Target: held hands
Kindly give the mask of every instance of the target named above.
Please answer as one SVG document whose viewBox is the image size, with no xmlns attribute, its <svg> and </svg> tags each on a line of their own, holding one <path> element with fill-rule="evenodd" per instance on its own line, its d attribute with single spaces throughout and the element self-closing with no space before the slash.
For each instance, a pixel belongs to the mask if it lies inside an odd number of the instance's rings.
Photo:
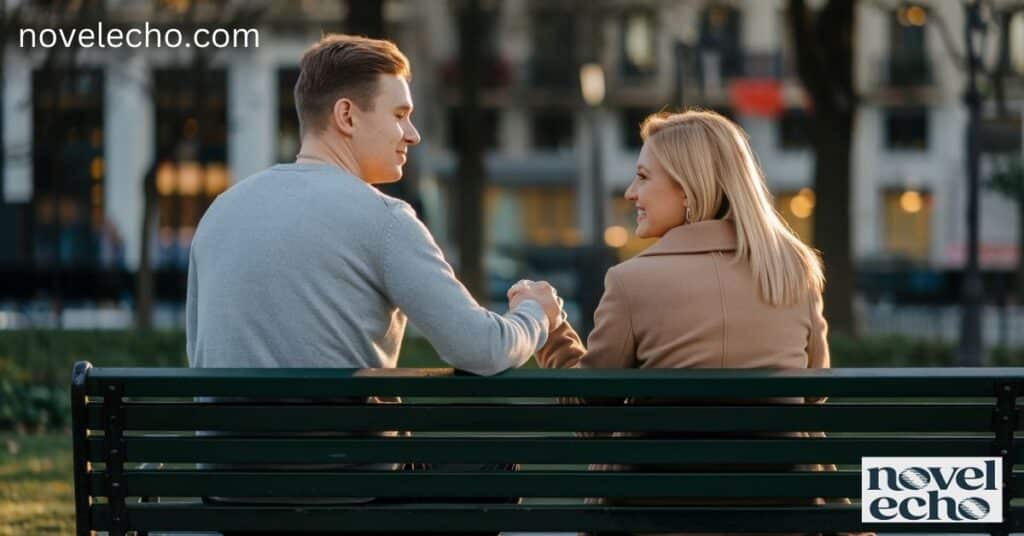
<svg viewBox="0 0 1024 536">
<path fill-rule="evenodd" d="M 549 330 L 554 330 L 562 322 L 563 316 L 562 310 L 564 302 L 557 294 L 556 290 L 547 281 L 540 281 L 520 280 L 509 289 L 507 293 L 510 309 L 514 308 L 527 299 L 533 299 L 541 305 L 549 320 Z"/>
</svg>

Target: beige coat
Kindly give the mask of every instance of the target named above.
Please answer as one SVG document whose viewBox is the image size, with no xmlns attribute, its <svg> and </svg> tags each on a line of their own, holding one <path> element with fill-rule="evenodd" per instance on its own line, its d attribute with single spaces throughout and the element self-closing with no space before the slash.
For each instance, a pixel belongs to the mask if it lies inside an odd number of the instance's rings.
<svg viewBox="0 0 1024 536">
<path fill-rule="evenodd" d="M 605 292 L 595 314 L 595 326 L 585 346 L 567 321 L 554 330 L 536 356 L 540 366 L 547 368 L 779 368 L 784 369 L 827 368 L 831 365 L 826 341 L 827 325 L 822 313 L 822 300 L 818 294 L 792 307 L 772 307 L 762 302 L 748 263 L 734 260 L 737 235 L 732 221 L 714 220 L 674 227 L 643 253 L 610 269 L 606 275 Z M 628 470 L 628 466 L 592 466 L 592 470 Z M 800 403 L 805 401 L 797 398 L 771 402 Z M 804 469 L 818 469 L 822 467 L 800 466 Z M 753 505 L 761 501 L 742 501 Z M 806 402 L 824 402 L 822 398 Z"/>
<path fill-rule="evenodd" d="M 820 294 L 793 307 L 773 307 L 762 302 L 748 263 L 734 260 L 737 236 L 732 221 L 712 220 L 672 228 L 656 243 L 636 257 L 611 268 L 606 275 L 605 292 L 595 315 L 595 326 L 586 348 L 568 323 L 563 323 L 550 334 L 546 343 L 537 353 L 538 362 L 545 368 L 750 368 L 764 367 L 788 369 L 829 368 L 830 360 Z"/>
</svg>

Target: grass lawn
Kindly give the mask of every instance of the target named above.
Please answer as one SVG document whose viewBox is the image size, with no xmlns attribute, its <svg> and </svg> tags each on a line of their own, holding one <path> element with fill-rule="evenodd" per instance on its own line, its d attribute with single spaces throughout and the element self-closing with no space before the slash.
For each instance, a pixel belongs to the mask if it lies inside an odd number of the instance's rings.
<svg viewBox="0 0 1024 536">
<path fill-rule="evenodd" d="M 71 462 L 72 443 L 70 433 L 51 433 L 35 436 L 21 436 L 6 432 L 0 434 L 0 536 L 11 536 L 74 533 L 74 516 Z"/>
</svg>

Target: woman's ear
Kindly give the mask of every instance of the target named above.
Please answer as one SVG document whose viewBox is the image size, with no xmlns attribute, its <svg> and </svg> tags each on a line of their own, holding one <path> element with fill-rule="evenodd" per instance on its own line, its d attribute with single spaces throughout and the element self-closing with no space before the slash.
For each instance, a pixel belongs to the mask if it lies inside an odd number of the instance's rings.
<svg viewBox="0 0 1024 536">
<path fill-rule="evenodd" d="M 336 101 L 332 110 L 332 121 L 337 128 L 346 136 L 353 136 L 354 134 L 356 120 L 355 115 L 357 111 L 355 104 L 349 98 L 341 98 Z"/>
</svg>

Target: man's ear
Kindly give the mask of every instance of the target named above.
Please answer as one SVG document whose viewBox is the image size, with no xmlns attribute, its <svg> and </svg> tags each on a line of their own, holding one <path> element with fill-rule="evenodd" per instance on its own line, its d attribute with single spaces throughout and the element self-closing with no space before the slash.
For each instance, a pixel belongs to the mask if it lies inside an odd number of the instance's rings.
<svg viewBox="0 0 1024 536">
<path fill-rule="evenodd" d="M 332 111 L 332 120 L 335 126 L 346 136 L 352 136 L 354 133 L 356 120 L 355 114 L 358 110 L 356 105 L 349 98 L 342 98 L 335 101 Z"/>
</svg>

